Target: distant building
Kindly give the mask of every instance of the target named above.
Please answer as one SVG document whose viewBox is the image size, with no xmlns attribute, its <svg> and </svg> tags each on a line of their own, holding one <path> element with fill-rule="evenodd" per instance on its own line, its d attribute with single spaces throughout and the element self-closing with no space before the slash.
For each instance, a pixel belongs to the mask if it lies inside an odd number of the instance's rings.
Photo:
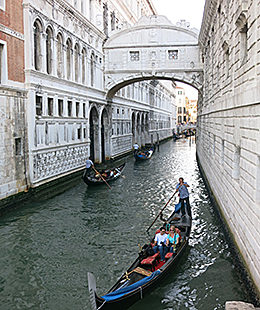
<svg viewBox="0 0 260 310">
<path fill-rule="evenodd" d="M 177 124 L 182 124 L 187 122 L 188 121 L 187 112 L 187 107 L 188 99 L 185 94 L 185 89 L 178 86 L 176 88 L 176 104 L 177 114 L 176 112 L 177 118 Z"/>
<path fill-rule="evenodd" d="M 188 103 L 188 121 L 194 123 L 198 122 L 197 121 L 197 107 L 198 101 L 196 100 L 189 100 Z"/>
</svg>

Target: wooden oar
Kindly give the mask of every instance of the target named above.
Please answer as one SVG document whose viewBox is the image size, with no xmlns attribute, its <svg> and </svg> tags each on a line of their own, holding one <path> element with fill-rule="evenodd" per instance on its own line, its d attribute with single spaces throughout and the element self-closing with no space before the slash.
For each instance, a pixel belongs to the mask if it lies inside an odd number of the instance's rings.
<svg viewBox="0 0 260 310">
<path fill-rule="evenodd" d="M 102 176 L 94 167 L 92 167 L 95 172 L 100 175 L 101 179 L 105 182 L 108 187 L 112 190 L 112 189 Z"/>
<path fill-rule="evenodd" d="M 147 230 L 147 233 L 156 221 L 158 218 L 162 213 L 169 203 L 174 196 L 178 191 L 177 189 L 172 196 L 170 198 L 163 208 L 157 216 L 153 222 L 149 227 Z"/>
</svg>

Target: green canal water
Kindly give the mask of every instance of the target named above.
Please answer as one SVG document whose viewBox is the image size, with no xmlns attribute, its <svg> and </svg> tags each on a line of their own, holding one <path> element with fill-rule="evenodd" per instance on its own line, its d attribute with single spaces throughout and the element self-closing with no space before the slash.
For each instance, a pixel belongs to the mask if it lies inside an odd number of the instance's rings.
<svg viewBox="0 0 260 310">
<path fill-rule="evenodd" d="M 234 267 L 228 245 L 216 217 L 206 189 L 197 166 L 195 143 L 188 140 L 179 140 L 175 142 L 172 140 L 160 146 L 150 161 L 138 163 L 130 156 L 126 158 L 127 164 L 122 177 L 111 184 L 112 191 L 106 185 L 92 188 L 81 182 L 62 194 L 52 198 L 28 204 L 17 210 L 0 218 L 0 310 L 24 309 L 65 310 L 91 309 L 87 283 L 87 271 L 91 272 L 95 275 L 99 294 L 105 293 L 136 257 L 138 252 L 138 244 L 145 244 L 149 238 L 146 230 L 173 193 L 179 177 L 183 177 L 190 186 L 190 200 L 192 208 L 193 223 L 189 247 L 176 269 L 165 282 L 147 297 L 134 305 L 131 310 L 214 309 L 224 309 L 225 302 L 229 300 L 240 300 L 247 301 L 244 288 Z M 175 200 L 166 208 L 165 215 L 171 214 Z M 158 219 L 150 231 L 150 237 L 161 223 Z"/>
</svg>

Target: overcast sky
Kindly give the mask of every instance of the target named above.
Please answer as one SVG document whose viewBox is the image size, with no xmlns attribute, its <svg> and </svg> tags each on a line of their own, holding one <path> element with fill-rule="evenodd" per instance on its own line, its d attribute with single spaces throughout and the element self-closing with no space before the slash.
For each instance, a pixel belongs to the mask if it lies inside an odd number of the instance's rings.
<svg viewBox="0 0 260 310">
<path fill-rule="evenodd" d="M 205 2 L 205 0 L 152 0 L 153 3 L 159 15 L 165 15 L 174 25 L 182 19 L 184 19 L 190 23 L 190 28 L 196 28 L 200 30 Z M 193 88 L 186 85 L 187 84 L 178 83 L 178 86 L 185 88 L 185 92 L 189 99 L 197 99 L 197 91 Z"/>
</svg>

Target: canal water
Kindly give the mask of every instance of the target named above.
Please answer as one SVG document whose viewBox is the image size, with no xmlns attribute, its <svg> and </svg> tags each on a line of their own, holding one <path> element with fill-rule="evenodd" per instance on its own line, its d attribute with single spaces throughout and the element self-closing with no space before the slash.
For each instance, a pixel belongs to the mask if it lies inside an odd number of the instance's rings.
<svg viewBox="0 0 260 310">
<path fill-rule="evenodd" d="M 122 177 L 111 184 L 112 191 L 105 185 L 92 189 L 82 182 L 64 193 L 53 198 L 32 203 L 0 218 L 0 309 L 9 310 L 19 309 L 70 310 L 91 309 L 87 283 L 87 271 L 91 272 L 95 275 L 99 294 L 105 293 L 136 257 L 138 252 L 138 244 L 145 244 L 149 238 L 145 231 L 150 225 L 173 193 L 179 177 L 183 177 L 190 186 L 190 199 L 192 207 L 193 223 L 189 247 L 176 269 L 165 282 L 147 297 L 134 305 L 131 310 L 216 309 L 224 309 L 225 302 L 229 300 L 247 300 L 245 289 L 241 283 L 234 267 L 228 245 L 218 222 L 196 163 L 196 149 L 194 141 L 183 139 L 172 141 L 162 144 L 151 160 L 137 164 L 131 155 L 126 158 L 127 164 Z M 150 230 L 150 237 L 162 223 L 159 219 Z M 165 216 L 172 212 L 175 200 L 165 209 Z"/>
</svg>

